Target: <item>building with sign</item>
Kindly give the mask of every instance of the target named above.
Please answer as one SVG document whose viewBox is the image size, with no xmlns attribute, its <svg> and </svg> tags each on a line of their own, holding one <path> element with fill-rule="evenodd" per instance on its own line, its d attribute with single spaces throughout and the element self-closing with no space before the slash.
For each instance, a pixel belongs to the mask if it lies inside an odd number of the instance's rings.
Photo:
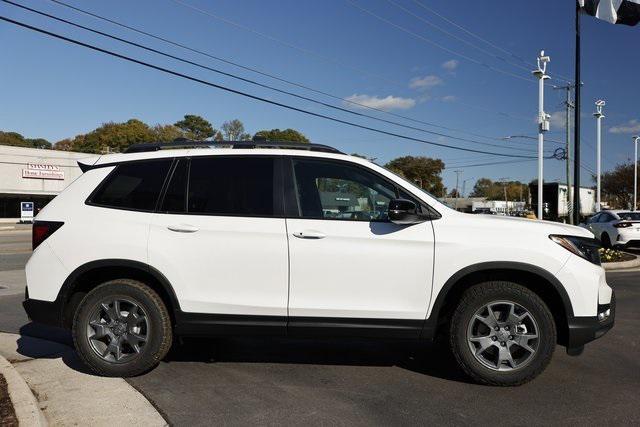
<svg viewBox="0 0 640 427">
<path fill-rule="evenodd" d="M 22 211 L 22 202 L 32 202 L 34 215 L 82 173 L 77 164 L 78 159 L 92 156 L 91 154 L 21 147 L 5 146 L 0 145 L 0 218 L 11 218 L 20 220 Z"/>
</svg>

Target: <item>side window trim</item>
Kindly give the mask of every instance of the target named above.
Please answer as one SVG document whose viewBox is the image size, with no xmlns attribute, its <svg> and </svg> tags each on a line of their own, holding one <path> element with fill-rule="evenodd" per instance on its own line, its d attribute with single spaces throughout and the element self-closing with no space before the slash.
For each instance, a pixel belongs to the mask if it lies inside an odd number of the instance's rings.
<svg viewBox="0 0 640 427">
<path fill-rule="evenodd" d="M 297 159 L 325 162 L 329 162 L 354 167 L 371 174 L 384 181 L 394 188 L 395 192 L 395 197 L 399 199 L 401 191 L 408 194 L 416 202 L 421 213 L 428 214 L 431 221 L 441 218 L 441 214 L 410 191 L 376 171 L 356 163 L 336 159 L 320 158 L 304 156 L 289 155 L 285 157 L 288 166 L 285 168 L 289 171 L 285 175 L 286 185 L 293 189 L 292 193 L 285 193 L 285 200 L 288 209 L 284 209 L 286 218 L 307 219 L 302 216 L 294 168 L 294 160 Z M 331 219 L 331 221 L 353 221 L 349 219 Z M 294 209 L 297 209 L 297 214 L 293 217 Z"/>
</svg>

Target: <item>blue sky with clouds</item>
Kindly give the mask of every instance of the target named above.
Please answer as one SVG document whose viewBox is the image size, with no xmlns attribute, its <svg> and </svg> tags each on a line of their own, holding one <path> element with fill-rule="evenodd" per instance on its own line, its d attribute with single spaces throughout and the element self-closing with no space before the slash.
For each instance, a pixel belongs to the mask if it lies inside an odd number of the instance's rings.
<svg viewBox="0 0 640 427">
<path fill-rule="evenodd" d="M 23 4 L 229 72 L 359 112 L 459 138 L 452 139 L 348 114 L 247 84 L 75 29 L 0 3 L 0 14 L 207 80 L 307 110 L 413 137 L 455 146 L 519 155 L 535 155 L 536 142 L 528 139 L 500 140 L 507 135 L 536 135 L 537 83 L 529 74 L 538 51 L 543 48 L 552 60 L 548 69 L 553 76 L 573 77 L 573 0 L 531 2 L 497 1 L 393 0 L 260 1 L 246 0 L 63 1 L 214 55 L 347 99 L 342 101 L 297 88 L 173 47 L 72 11 L 47 0 L 21 0 Z M 152 123 L 173 123 L 187 113 L 200 114 L 217 126 L 227 119 L 240 118 L 251 132 L 273 127 L 299 129 L 316 142 L 331 144 L 346 152 L 359 152 L 384 162 L 399 155 L 424 155 L 443 159 L 448 168 L 443 175 L 447 186 L 455 185 L 455 169 L 463 169 L 468 191 L 478 177 L 530 180 L 536 173 L 536 162 L 505 158 L 461 151 L 412 142 L 308 116 L 203 86 L 55 40 L 0 22 L 0 81 L 3 104 L 0 108 L 0 128 L 54 141 L 86 132 L 106 121 L 123 121 L 133 117 Z M 587 169 L 595 170 L 595 125 L 592 115 L 596 98 L 606 98 L 604 126 L 604 170 L 632 156 L 631 134 L 640 133 L 640 115 L 637 110 L 640 29 L 613 25 L 583 17 L 583 162 Z M 564 140 L 563 107 L 564 92 L 547 89 L 546 109 L 552 116 L 550 139 Z M 564 163 L 556 160 L 545 161 L 545 180 L 563 180 Z M 364 105 L 442 127 L 436 127 L 367 109 L 356 104 Z M 494 162 L 504 163 L 474 168 L 467 165 Z M 549 150 L 561 146 L 557 142 L 548 142 Z M 561 85 L 563 81 L 556 78 L 549 83 Z"/>
</svg>

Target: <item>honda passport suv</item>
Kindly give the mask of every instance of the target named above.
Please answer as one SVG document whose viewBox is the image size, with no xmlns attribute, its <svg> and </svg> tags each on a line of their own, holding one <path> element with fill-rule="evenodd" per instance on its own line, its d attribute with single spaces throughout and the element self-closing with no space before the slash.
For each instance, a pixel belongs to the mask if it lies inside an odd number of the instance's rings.
<svg viewBox="0 0 640 427">
<path fill-rule="evenodd" d="M 83 174 L 37 214 L 33 228 L 33 253 L 26 266 L 27 288 L 24 307 L 32 320 L 71 329 L 78 356 L 96 373 L 107 376 L 133 376 L 149 370 L 163 359 L 176 337 L 263 335 L 297 337 L 361 337 L 426 341 L 444 337 L 460 367 L 477 382 L 495 385 L 518 385 L 533 379 L 548 366 L 557 343 L 566 347 L 568 354 L 579 355 L 585 344 L 605 334 L 614 324 L 615 299 L 599 261 L 599 244 L 586 229 L 544 221 L 465 214 L 452 210 L 413 184 L 374 163 L 316 144 L 237 142 L 216 143 L 183 141 L 174 143 L 133 145 L 126 153 L 105 155 L 79 161 Z"/>
</svg>

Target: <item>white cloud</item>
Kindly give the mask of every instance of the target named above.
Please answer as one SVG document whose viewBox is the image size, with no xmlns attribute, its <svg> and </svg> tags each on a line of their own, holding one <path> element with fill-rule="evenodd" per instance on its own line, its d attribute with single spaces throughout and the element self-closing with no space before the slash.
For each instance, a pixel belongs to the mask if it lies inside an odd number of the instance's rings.
<svg viewBox="0 0 640 427">
<path fill-rule="evenodd" d="M 635 134 L 640 133 L 640 122 L 636 119 L 631 119 L 627 123 L 620 125 L 610 127 L 609 130 L 610 133 L 619 134 Z"/>
<path fill-rule="evenodd" d="M 414 77 L 409 83 L 409 87 L 413 89 L 424 90 L 430 89 L 436 86 L 443 84 L 443 80 L 439 77 L 435 75 L 426 75 L 422 77 Z"/>
<path fill-rule="evenodd" d="M 557 111 L 549 113 L 550 117 L 549 119 L 551 128 L 551 130 L 564 129 L 566 124 L 566 111 Z M 538 115 L 534 116 L 532 121 L 537 124 L 538 122 Z"/>
<path fill-rule="evenodd" d="M 440 99 L 444 102 L 453 102 L 457 100 L 457 97 L 453 95 L 447 95 L 443 97 Z"/>
<path fill-rule="evenodd" d="M 550 115 L 550 123 L 553 131 L 553 128 L 560 128 L 564 129 L 566 125 L 566 111 L 555 111 L 557 112 L 552 112 Z"/>
<path fill-rule="evenodd" d="M 452 59 L 442 63 L 441 67 L 448 71 L 453 71 L 458 67 L 459 63 L 459 61 L 454 59 Z"/>
<path fill-rule="evenodd" d="M 348 101 L 360 104 L 365 107 L 378 108 L 376 109 L 388 110 L 399 109 L 404 110 L 412 108 L 417 102 L 413 99 L 409 98 L 395 97 L 390 95 L 386 97 L 380 97 L 368 95 L 354 94 L 344 99 Z M 347 105 L 354 106 L 352 103 Z M 363 108 L 356 105 L 355 107 Z"/>
</svg>

